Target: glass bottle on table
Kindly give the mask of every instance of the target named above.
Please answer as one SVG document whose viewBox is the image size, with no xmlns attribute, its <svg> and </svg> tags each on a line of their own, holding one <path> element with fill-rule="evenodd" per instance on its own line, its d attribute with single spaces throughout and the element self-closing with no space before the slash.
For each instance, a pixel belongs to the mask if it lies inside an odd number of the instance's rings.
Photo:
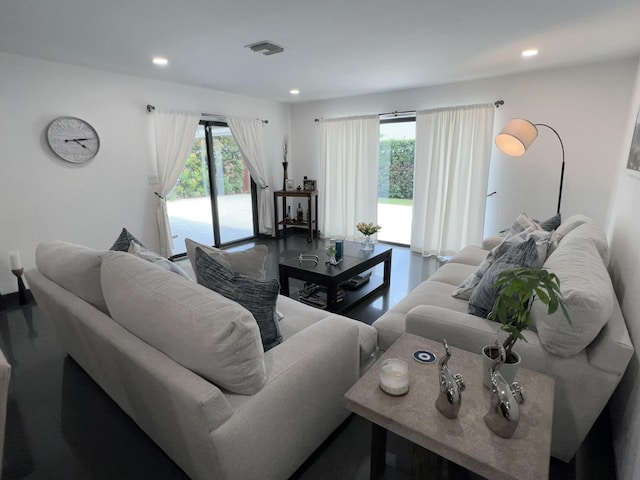
<svg viewBox="0 0 640 480">
<path fill-rule="evenodd" d="M 304 219 L 304 213 L 300 203 L 299 203 L 297 208 L 296 215 L 296 219 L 299 223 L 303 223 Z"/>
</svg>

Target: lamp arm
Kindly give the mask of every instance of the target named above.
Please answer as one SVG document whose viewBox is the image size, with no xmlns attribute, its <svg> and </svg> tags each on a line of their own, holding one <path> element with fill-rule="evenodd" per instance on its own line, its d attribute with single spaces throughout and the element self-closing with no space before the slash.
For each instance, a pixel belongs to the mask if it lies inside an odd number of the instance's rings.
<svg viewBox="0 0 640 480">
<path fill-rule="evenodd" d="M 560 180 L 559 194 L 558 198 L 557 213 L 560 213 L 561 202 L 562 196 L 564 175 L 565 169 L 565 153 L 563 141 L 558 133 L 554 128 L 549 125 L 542 123 L 536 123 L 535 126 L 544 126 L 548 128 L 554 132 L 558 139 L 560 143 L 562 151 L 562 160 Z"/>
</svg>

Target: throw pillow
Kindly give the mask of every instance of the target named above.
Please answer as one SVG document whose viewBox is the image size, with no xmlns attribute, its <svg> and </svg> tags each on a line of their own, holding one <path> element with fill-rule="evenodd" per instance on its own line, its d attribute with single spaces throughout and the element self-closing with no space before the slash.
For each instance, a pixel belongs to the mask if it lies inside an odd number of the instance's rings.
<svg viewBox="0 0 640 480">
<path fill-rule="evenodd" d="M 555 230 L 560 226 L 561 222 L 561 213 L 557 213 L 546 220 L 543 221 L 533 220 L 538 224 L 540 228 L 546 231 L 551 231 Z"/>
<path fill-rule="evenodd" d="M 493 285 L 500 272 L 515 268 L 539 266 L 538 257 L 538 252 L 534 238 L 529 238 L 527 241 L 513 247 L 505 254 L 498 259 L 491 265 L 474 290 L 469 300 L 468 311 L 471 314 L 486 318 L 492 309 L 497 298 L 498 292 Z"/>
<path fill-rule="evenodd" d="M 465 279 L 451 294 L 453 297 L 465 300 L 469 300 L 474 290 L 483 276 L 492 264 L 514 246 L 521 244 L 530 238 L 534 238 L 538 249 L 538 253 L 539 267 L 543 264 L 553 247 L 557 242 L 557 237 L 553 231 L 547 231 L 541 228 L 540 224 L 535 221 L 530 219 L 526 214 L 522 213 L 515 220 L 502 242 L 492 249 L 487 255 L 476 271 Z M 551 218 L 544 222 L 551 222 Z"/>
<path fill-rule="evenodd" d="M 268 248 L 264 245 L 258 245 L 252 248 L 246 250 L 235 252 L 231 252 L 204 245 L 187 238 L 185 242 L 188 257 L 195 272 L 196 269 L 196 257 L 195 252 L 197 247 L 201 248 L 207 254 L 232 271 L 256 280 L 266 280 L 266 261 L 268 252 Z"/>
<path fill-rule="evenodd" d="M 259 391 L 266 384 L 267 376 L 263 349 L 258 326 L 250 313 L 237 303 L 192 281 L 188 281 L 130 254 L 121 252 L 110 252 L 103 260 L 100 275 L 106 303 L 113 319 L 134 335 L 188 369 L 196 373 L 221 388 L 234 393 L 250 395 Z M 131 348 L 137 344 L 127 339 L 125 348 Z"/>
<path fill-rule="evenodd" d="M 615 294 L 609 274 L 594 243 L 588 238 L 580 238 L 568 243 L 563 242 L 545 264 L 545 268 L 557 275 L 560 281 L 560 286 L 571 321 L 567 322 L 560 309 L 550 316 L 547 312 L 545 305 L 537 301 L 532 306 L 532 319 L 537 329 L 540 341 L 546 350 L 561 357 L 567 358 L 582 352 L 596 337 L 609 320 L 614 312 Z"/>
<path fill-rule="evenodd" d="M 503 241 L 491 250 L 489 252 L 476 271 L 465 279 L 451 294 L 453 297 L 465 300 L 469 300 L 474 290 L 486 272 L 496 259 L 499 258 L 511 248 L 510 244 Z"/>
<path fill-rule="evenodd" d="M 157 265 L 166 270 L 173 272 L 190 280 L 192 280 L 185 271 L 173 262 L 162 256 L 161 255 L 146 249 L 136 242 L 132 241 L 129 248 L 128 252 Z"/>
<path fill-rule="evenodd" d="M 128 232 L 126 228 L 123 228 L 120 234 L 113 244 L 110 248 L 110 250 L 128 252 L 130 247 L 132 243 L 136 243 L 146 249 L 142 243 L 129 232 Z"/>
<path fill-rule="evenodd" d="M 198 283 L 238 303 L 251 312 L 258 324 L 264 350 L 266 351 L 283 342 L 278 322 L 276 318 L 276 302 L 280 288 L 278 280 L 260 281 L 235 273 L 215 258 L 203 251 L 199 246 L 195 248 L 195 272 Z"/>
</svg>

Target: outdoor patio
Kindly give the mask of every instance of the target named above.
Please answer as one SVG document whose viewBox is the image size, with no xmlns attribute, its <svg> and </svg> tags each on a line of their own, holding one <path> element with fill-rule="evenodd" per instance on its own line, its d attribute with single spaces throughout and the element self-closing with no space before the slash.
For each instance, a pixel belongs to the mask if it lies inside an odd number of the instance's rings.
<svg viewBox="0 0 640 480">
<path fill-rule="evenodd" d="M 167 202 L 167 209 L 169 214 L 174 242 L 174 254 L 184 253 L 185 249 L 184 238 L 190 238 L 200 243 L 213 245 L 213 235 L 211 202 L 208 196 L 188 199 L 180 199 Z M 218 203 L 221 237 L 222 242 L 227 242 L 253 235 L 250 194 L 237 194 L 218 196 Z M 379 203 L 378 208 L 378 215 L 377 224 L 383 228 L 377 235 L 377 240 L 387 242 L 402 244 L 408 244 L 410 240 L 412 206 Z M 373 221 L 367 218 L 362 221 Z"/>
</svg>

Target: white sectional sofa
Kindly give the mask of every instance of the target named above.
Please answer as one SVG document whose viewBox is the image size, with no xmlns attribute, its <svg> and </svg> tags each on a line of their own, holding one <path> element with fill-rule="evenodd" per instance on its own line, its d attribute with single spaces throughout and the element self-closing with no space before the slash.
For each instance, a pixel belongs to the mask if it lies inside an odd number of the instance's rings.
<svg viewBox="0 0 640 480">
<path fill-rule="evenodd" d="M 57 336 L 64 349 L 190 478 L 199 479 L 282 479 L 290 476 L 348 415 L 342 397 L 370 362 L 376 347 L 376 331 L 371 326 L 300 304 L 285 297 L 278 297 L 277 308 L 284 316 L 279 322 L 283 342 L 264 353 L 257 324 L 245 308 L 198 284 L 129 253 L 100 251 L 56 241 L 38 245 L 35 268 L 25 272 L 29 285 L 44 315 L 55 324 Z"/>
<path fill-rule="evenodd" d="M 559 317 L 560 311 L 550 319 L 541 303 L 534 304 L 533 315 L 534 329 L 523 332 L 527 342 L 519 341 L 514 348 L 521 355 L 523 367 L 550 375 L 555 379 L 555 392 L 552 455 L 564 461 L 570 461 L 617 386 L 632 356 L 633 348 L 606 267 L 608 263 L 607 239 L 602 229 L 586 216 L 578 215 L 564 221 L 553 234 L 557 246 L 543 265 L 559 277 L 563 293 L 568 301 L 572 324 Z M 470 351 L 480 353 L 483 346 L 493 344 L 498 336 L 502 341 L 506 336 L 497 323 L 468 313 L 468 301 L 451 296 L 457 287 L 474 272 L 501 239 L 493 238 L 486 241 L 484 247 L 467 246 L 372 325 L 378 330 L 378 341 L 381 349 L 386 349 L 405 331 L 438 341 L 446 338 L 449 344 Z"/>
</svg>

